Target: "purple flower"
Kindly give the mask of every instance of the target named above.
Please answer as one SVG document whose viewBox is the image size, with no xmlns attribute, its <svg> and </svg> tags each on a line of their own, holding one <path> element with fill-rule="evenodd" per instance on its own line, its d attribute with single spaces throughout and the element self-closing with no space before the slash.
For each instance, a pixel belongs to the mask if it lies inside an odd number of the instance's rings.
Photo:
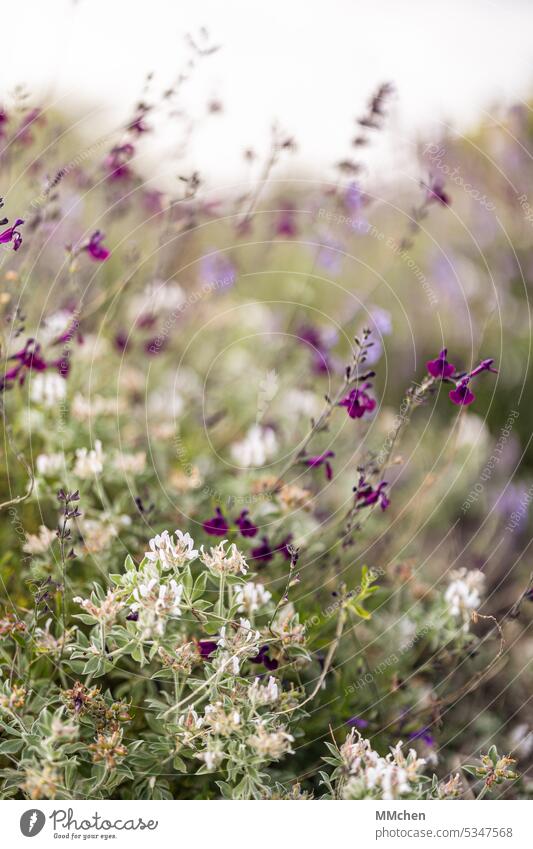
<svg viewBox="0 0 533 849">
<path fill-rule="evenodd" d="M 409 734 L 409 739 L 414 740 L 419 739 L 423 741 L 427 746 L 432 747 L 435 745 L 435 739 L 431 733 L 428 727 L 421 727 L 421 728 Z"/>
<path fill-rule="evenodd" d="M 324 465 L 327 480 L 331 480 L 333 476 L 333 470 L 329 458 L 336 456 L 333 451 L 328 451 L 322 454 L 310 457 L 304 461 L 305 465 L 311 468 L 316 468 Z"/>
<path fill-rule="evenodd" d="M 220 507 L 216 507 L 215 516 L 207 520 L 203 524 L 203 529 L 207 534 L 215 536 L 223 536 L 229 531 L 229 526 L 221 511 Z"/>
<path fill-rule="evenodd" d="M 346 724 L 350 727 L 356 727 L 354 728 L 364 729 L 368 727 L 369 723 L 368 721 L 362 718 L 354 716 L 347 720 Z"/>
<path fill-rule="evenodd" d="M 330 362 L 329 349 L 336 339 L 326 340 L 321 332 L 312 326 L 303 326 L 297 333 L 299 339 L 303 342 L 309 345 L 312 350 L 313 362 L 313 372 L 317 374 L 329 373 L 331 365 Z"/>
<path fill-rule="evenodd" d="M 139 618 L 139 614 L 138 611 L 132 611 L 126 616 L 126 620 L 129 621 L 137 622 Z"/>
<path fill-rule="evenodd" d="M 10 388 L 14 381 L 18 381 L 19 385 L 23 385 L 27 372 L 32 370 L 40 372 L 45 371 L 47 368 L 57 366 L 60 361 L 55 361 L 51 363 L 47 362 L 41 354 L 41 346 L 32 338 L 27 340 L 23 349 L 10 356 L 8 359 L 16 361 L 14 366 L 6 371 L 3 377 L 0 381 L 0 389 Z"/>
<path fill-rule="evenodd" d="M 372 387 L 372 383 L 365 383 L 362 388 L 354 388 L 343 400 L 339 402 L 339 406 L 346 407 L 348 414 L 352 419 L 357 418 L 362 418 L 364 414 L 372 412 L 376 406 L 376 401 L 367 394 L 366 390 Z"/>
<path fill-rule="evenodd" d="M 129 178 L 131 174 L 129 163 L 135 151 L 134 147 L 130 142 L 125 144 L 116 146 L 112 148 L 110 153 L 105 160 L 105 165 L 109 173 L 109 178 L 113 180 L 121 180 Z"/>
<path fill-rule="evenodd" d="M 22 236 L 16 228 L 25 223 L 23 219 L 17 219 L 14 225 L 0 233 L 0 244 L 6 244 L 12 242 L 14 251 L 18 250 L 22 242 Z M 6 219 L 1 223 L 7 223 Z"/>
<path fill-rule="evenodd" d="M 289 546 L 292 542 L 292 534 L 288 534 L 283 540 L 274 547 L 273 552 L 282 554 L 286 560 L 291 560 L 292 558 L 291 552 L 289 550 Z"/>
<path fill-rule="evenodd" d="M 390 501 L 384 491 L 387 485 L 387 481 L 383 481 L 374 489 L 371 484 L 366 482 L 363 476 L 361 476 L 357 487 L 355 489 L 355 496 L 358 508 L 363 508 L 368 506 L 372 506 L 378 503 L 383 511 L 389 506 Z"/>
<path fill-rule="evenodd" d="M 427 192 L 427 202 L 430 203 L 435 202 L 448 207 L 451 203 L 451 199 L 444 189 L 444 181 L 438 177 L 431 177 L 430 184 L 426 186 Z"/>
<path fill-rule="evenodd" d="M 435 378 L 446 378 L 451 376 L 455 371 L 455 366 L 448 362 L 446 358 L 447 354 L 447 348 L 444 348 L 440 353 L 437 358 L 426 363 L 429 374 Z"/>
<path fill-rule="evenodd" d="M 257 560 L 263 562 L 267 562 L 271 560 L 274 556 L 274 552 L 270 546 L 268 539 L 265 535 L 261 539 L 261 544 L 253 549 L 252 549 L 251 553 L 252 559 Z"/>
<path fill-rule="evenodd" d="M 468 406 L 475 400 L 475 396 L 468 386 L 468 379 L 464 379 L 459 381 L 455 389 L 451 390 L 449 393 L 450 400 L 455 404 L 461 406 Z"/>
<path fill-rule="evenodd" d="M 449 392 L 449 397 L 454 404 L 461 406 L 468 406 L 475 400 L 475 396 L 468 386 L 470 380 L 485 371 L 488 371 L 497 374 L 497 370 L 493 368 L 494 359 L 490 358 L 483 360 L 470 372 L 460 377 L 456 384 L 456 388 Z"/>
<path fill-rule="evenodd" d="M 242 511 L 240 515 L 235 519 L 235 523 L 239 528 L 240 532 L 243 537 L 254 537 L 258 532 L 258 528 L 248 517 L 250 511 L 246 509 Z"/>
<path fill-rule="evenodd" d="M 208 640 L 198 640 L 198 647 L 202 658 L 208 658 L 217 650 L 218 644 L 216 641 Z"/>
<path fill-rule="evenodd" d="M 208 284 L 212 285 L 214 289 L 225 289 L 234 285 L 237 275 L 237 271 L 235 266 L 231 259 L 223 253 L 215 251 L 203 257 L 201 263 L 201 275 L 203 280 Z"/>
<path fill-rule="evenodd" d="M 263 645 L 260 649 L 258 654 L 254 657 L 250 658 L 251 662 L 257 664 L 263 664 L 268 671 L 273 671 L 278 668 L 279 665 L 277 660 L 270 658 L 269 653 L 269 649 L 268 645 Z"/>
<path fill-rule="evenodd" d="M 293 205 L 286 205 L 288 206 L 279 213 L 275 226 L 276 235 L 290 238 L 297 235 L 297 228 L 295 218 L 295 211 Z"/>
<path fill-rule="evenodd" d="M 102 245 L 105 236 L 101 231 L 97 230 L 91 236 L 87 244 L 83 247 L 94 261 L 103 261 L 107 260 L 111 252 Z"/>
</svg>

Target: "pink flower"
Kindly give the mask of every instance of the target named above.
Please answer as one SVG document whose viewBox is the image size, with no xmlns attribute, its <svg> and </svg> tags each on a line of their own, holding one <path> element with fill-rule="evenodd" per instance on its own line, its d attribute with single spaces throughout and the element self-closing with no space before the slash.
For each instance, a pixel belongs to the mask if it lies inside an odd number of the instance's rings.
<svg viewBox="0 0 533 849">
<path fill-rule="evenodd" d="M 23 219 L 17 219 L 14 225 L 10 227 L 1 233 L 0 234 L 0 244 L 6 244 L 12 242 L 14 251 L 18 250 L 22 242 L 22 236 L 16 228 L 25 223 Z M 3 223 L 8 223 L 5 219 Z"/>
<path fill-rule="evenodd" d="M 105 236 L 101 231 L 97 230 L 91 236 L 88 242 L 83 249 L 86 250 L 92 259 L 99 262 L 107 260 L 110 255 L 110 251 L 102 245 Z"/>
<path fill-rule="evenodd" d="M 447 354 L 447 348 L 444 348 L 440 353 L 437 358 L 426 363 L 429 374 L 435 378 L 446 378 L 451 376 L 455 371 L 455 366 L 448 362 L 446 358 Z"/>
<path fill-rule="evenodd" d="M 366 390 L 371 388 L 371 383 L 366 383 L 360 389 L 356 388 L 351 391 L 343 400 L 339 402 L 339 406 L 346 407 L 348 414 L 352 419 L 357 418 L 362 418 L 364 414 L 372 412 L 376 406 L 376 401 L 367 394 Z"/>
</svg>

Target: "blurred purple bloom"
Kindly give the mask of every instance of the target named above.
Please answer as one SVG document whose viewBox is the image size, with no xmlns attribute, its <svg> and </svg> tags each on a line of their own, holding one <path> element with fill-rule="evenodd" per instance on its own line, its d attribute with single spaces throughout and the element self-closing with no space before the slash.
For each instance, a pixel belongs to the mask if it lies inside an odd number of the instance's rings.
<svg viewBox="0 0 533 849">
<path fill-rule="evenodd" d="M 88 242 L 83 249 L 87 251 L 93 261 L 105 261 L 110 255 L 110 251 L 104 247 L 102 243 L 105 237 L 105 236 L 101 231 L 97 230 L 91 236 Z"/>
<path fill-rule="evenodd" d="M 207 520 L 203 524 L 203 529 L 207 534 L 215 536 L 223 536 L 228 532 L 229 528 L 228 523 L 222 513 L 220 507 L 216 507 L 215 516 Z"/>
<path fill-rule="evenodd" d="M 291 238 L 297 235 L 297 228 L 295 218 L 295 210 L 292 205 L 288 205 L 285 209 L 281 210 L 277 218 L 275 225 L 275 229 L 276 235 Z"/>
<path fill-rule="evenodd" d="M 274 553 L 270 545 L 267 537 L 263 536 L 261 539 L 261 544 L 253 549 L 252 548 L 251 555 L 253 560 L 257 560 L 262 562 L 266 562 L 270 561 L 274 557 Z"/>
<path fill-rule="evenodd" d="M 346 725 L 360 729 L 366 729 L 370 723 L 368 721 L 362 718 L 354 716 L 347 720 Z"/>
<path fill-rule="evenodd" d="M 114 146 L 105 160 L 105 166 L 108 171 L 110 180 L 121 180 L 129 178 L 131 174 L 129 163 L 135 151 L 134 146 L 130 143 L 124 143 L 126 144 Z"/>
<path fill-rule="evenodd" d="M 362 475 L 359 480 L 358 486 L 354 488 L 356 501 L 358 508 L 372 506 L 378 503 L 383 511 L 389 506 L 390 501 L 384 490 L 388 485 L 386 481 L 383 481 L 374 489 L 371 484 L 366 482 Z"/>
<path fill-rule="evenodd" d="M 324 465 L 327 480 L 331 480 L 333 476 L 333 470 L 329 458 L 336 456 L 332 450 L 319 455 L 313 456 L 308 458 L 304 461 L 305 465 L 311 468 L 316 468 Z"/>
<path fill-rule="evenodd" d="M 421 727 L 421 728 L 409 734 L 409 739 L 414 740 L 419 739 L 423 741 L 427 746 L 432 747 L 435 745 L 435 739 L 431 733 L 428 727 Z"/>
<path fill-rule="evenodd" d="M 226 288 L 231 286 L 236 282 L 237 273 L 235 265 L 227 255 L 221 252 L 215 251 L 204 256 L 201 261 L 201 276 L 204 282 L 211 284 L 216 288 Z"/>
<path fill-rule="evenodd" d="M 248 518 L 249 510 L 245 509 L 241 513 L 235 520 L 235 524 L 239 527 L 240 532 L 243 537 L 254 537 L 258 532 L 258 527 Z"/>
</svg>

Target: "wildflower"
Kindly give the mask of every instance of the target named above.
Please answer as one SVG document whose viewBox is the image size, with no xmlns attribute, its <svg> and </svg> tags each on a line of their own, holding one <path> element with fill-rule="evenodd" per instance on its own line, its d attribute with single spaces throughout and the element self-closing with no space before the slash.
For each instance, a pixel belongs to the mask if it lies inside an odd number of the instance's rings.
<svg viewBox="0 0 533 849">
<path fill-rule="evenodd" d="M 375 488 L 365 480 L 364 476 L 361 476 L 358 483 L 357 487 L 354 488 L 357 507 L 362 508 L 379 504 L 383 511 L 389 506 L 390 501 L 385 492 L 388 483 L 384 480 Z"/>
<path fill-rule="evenodd" d="M 311 506 L 311 492 L 307 489 L 302 488 L 294 484 L 284 484 L 280 489 L 277 496 L 281 506 L 285 511 L 290 512 L 299 509 L 309 510 Z M 317 458 L 308 458 L 312 460 Z"/>
<path fill-rule="evenodd" d="M 273 671 L 278 668 L 279 664 L 276 659 L 270 658 L 268 645 L 263 645 L 260 649 L 257 655 L 249 659 L 253 664 L 261 664 L 265 666 L 269 671 Z"/>
<path fill-rule="evenodd" d="M 268 731 L 263 723 L 259 723 L 255 733 L 247 738 L 247 743 L 256 753 L 265 758 L 272 760 L 279 760 L 283 755 L 293 753 L 291 745 L 295 738 L 286 731 L 283 726 L 271 732 Z"/>
<path fill-rule="evenodd" d="M 265 535 L 261 539 L 261 544 L 257 546 L 251 550 L 251 555 L 253 560 L 257 560 L 263 562 L 271 561 L 274 555 L 274 552 L 270 546 L 268 539 Z"/>
<path fill-rule="evenodd" d="M 208 658 L 217 650 L 218 646 L 217 641 L 209 640 L 199 640 L 198 643 L 201 658 Z"/>
<path fill-rule="evenodd" d="M 144 472 L 146 464 L 146 454 L 144 451 L 131 454 L 120 453 L 116 458 L 114 462 L 116 468 L 124 474 L 140 475 Z"/>
<path fill-rule="evenodd" d="M 283 644 L 288 645 L 295 645 L 302 644 L 305 640 L 305 625 L 301 624 L 292 603 L 287 603 L 279 611 L 272 625 L 272 632 L 278 636 Z"/>
<path fill-rule="evenodd" d="M 278 215 L 275 225 L 275 229 L 276 235 L 288 238 L 297 236 L 296 213 L 292 204 L 287 203 L 285 209 L 282 209 Z"/>
<path fill-rule="evenodd" d="M 485 577 L 480 570 L 469 570 L 462 567 L 450 573 L 450 583 L 444 595 L 444 599 L 448 605 L 450 616 L 463 619 L 463 630 L 468 630 L 471 613 L 479 607 L 485 583 Z"/>
<path fill-rule="evenodd" d="M 215 516 L 205 521 L 202 526 L 205 532 L 210 535 L 217 536 L 222 536 L 228 532 L 229 526 L 219 506 L 215 508 Z"/>
<path fill-rule="evenodd" d="M 96 742 L 89 745 L 89 749 L 92 753 L 92 759 L 94 763 L 104 762 L 106 769 L 112 770 L 118 765 L 127 754 L 127 749 L 122 743 L 122 731 L 116 730 L 109 734 L 100 733 L 97 736 Z"/>
<path fill-rule="evenodd" d="M 14 251 L 17 251 L 22 243 L 22 236 L 17 229 L 19 226 L 25 223 L 23 219 L 17 219 L 13 225 L 0 233 L 0 244 L 6 244 L 12 242 Z M 6 219 L 1 223 L 7 223 Z"/>
<path fill-rule="evenodd" d="M 41 346 L 32 338 L 27 340 L 23 349 L 10 356 L 7 360 L 15 360 L 16 364 L 9 369 L 0 380 L 0 389 L 10 388 L 11 383 L 18 380 L 19 385 L 23 385 L 26 377 L 27 372 L 33 370 L 39 372 L 45 371 L 50 365 L 43 357 L 41 353 Z"/>
<path fill-rule="evenodd" d="M 53 454 L 41 454 L 36 457 L 36 467 L 38 474 L 44 477 L 52 477 L 62 470 L 64 463 L 64 456 L 60 453 Z"/>
<path fill-rule="evenodd" d="M 333 474 L 333 470 L 329 459 L 335 456 L 334 451 L 328 451 L 322 454 L 310 457 L 304 460 L 305 465 L 311 468 L 317 468 L 324 465 L 327 480 L 332 480 Z"/>
<path fill-rule="evenodd" d="M 368 721 L 358 716 L 354 716 L 346 721 L 346 725 L 353 728 L 357 728 L 364 729 L 368 727 L 369 723 Z"/>
<path fill-rule="evenodd" d="M 108 172 L 110 179 L 114 181 L 128 179 L 131 175 L 130 161 L 135 151 L 134 146 L 130 143 L 114 146 L 111 150 L 105 161 L 105 166 Z"/>
<path fill-rule="evenodd" d="M 372 387 L 372 383 L 366 383 L 360 388 L 354 388 L 344 399 L 339 402 L 339 406 L 346 407 L 350 418 L 362 418 L 364 414 L 372 412 L 376 406 L 376 401 L 369 396 L 366 390 Z"/>
<path fill-rule="evenodd" d="M 239 674 L 241 661 L 256 656 L 258 648 L 259 632 L 252 628 L 249 620 L 241 618 L 239 623 L 221 627 L 220 634 L 217 644 L 224 651 L 217 659 L 218 665 L 230 669 L 235 676 Z"/>
<path fill-rule="evenodd" d="M 217 289 L 224 289 L 230 287 L 235 283 L 237 276 L 237 270 L 235 265 L 229 257 L 225 253 L 214 251 L 207 254 L 202 258 L 201 265 L 201 276 L 205 283 L 211 285 Z"/>
<path fill-rule="evenodd" d="M 246 468 L 263 466 L 271 458 L 275 455 L 278 449 L 278 445 L 275 433 L 272 428 L 266 428 L 256 425 L 251 426 L 243 440 L 234 444 L 231 448 L 232 458 L 241 466 Z"/>
<path fill-rule="evenodd" d="M 469 387 L 469 381 L 484 371 L 487 371 L 498 374 L 498 371 L 492 367 L 494 360 L 490 358 L 481 361 L 479 365 L 470 372 L 460 377 L 456 382 L 456 387 L 449 392 L 449 397 L 454 404 L 461 406 L 468 406 L 475 400 L 475 396 Z"/>
<path fill-rule="evenodd" d="M 87 479 L 93 476 L 101 474 L 104 468 L 103 464 L 104 458 L 101 440 L 95 440 L 94 449 L 90 450 L 86 448 L 76 449 L 76 462 L 74 468 L 74 475 L 83 479 Z"/>
<path fill-rule="evenodd" d="M 180 605 L 183 592 L 183 585 L 178 585 L 174 579 L 170 580 L 168 584 L 159 583 L 157 578 L 151 578 L 145 583 L 139 584 L 134 590 L 133 594 L 135 601 L 130 606 L 130 610 L 134 613 L 138 613 L 137 623 L 142 632 L 143 640 L 154 636 L 164 636 L 167 620 L 181 617 L 181 609 Z"/>
<path fill-rule="evenodd" d="M 212 744 L 209 739 L 209 745 L 207 749 L 196 754 L 195 757 L 204 761 L 206 767 L 209 772 L 214 771 L 221 763 L 225 756 L 218 742 Z"/>
<path fill-rule="evenodd" d="M 87 553 L 95 554 L 107 549 L 111 541 L 117 534 L 116 528 L 112 525 L 106 524 L 96 519 L 88 519 L 84 518 L 79 525 L 82 535 L 84 548 Z"/>
<path fill-rule="evenodd" d="M 27 690 L 24 686 L 15 684 L 10 686 L 6 681 L 4 692 L 0 692 L 0 710 L 4 710 L 11 713 L 23 707 L 26 700 Z"/>
<path fill-rule="evenodd" d="M 202 545 L 200 557 L 202 561 L 208 569 L 215 574 L 222 575 L 227 574 L 234 575 L 247 573 L 247 564 L 245 558 L 238 550 L 234 542 L 226 552 L 225 547 L 227 540 L 223 540 L 215 547 L 211 547 L 209 552 L 205 551 Z"/>
<path fill-rule="evenodd" d="M 74 597 L 73 602 L 79 604 L 84 610 L 98 621 L 103 623 L 110 624 L 115 622 L 119 612 L 125 605 L 124 601 L 119 601 L 116 594 L 112 590 L 108 589 L 106 596 L 98 605 L 92 599 L 83 599 L 78 596 Z"/>
<path fill-rule="evenodd" d="M 194 542 L 188 533 L 183 534 L 180 530 L 175 530 L 175 538 L 166 529 L 161 535 L 157 535 L 149 541 L 150 550 L 145 553 L 145 557 L 153 563 L 160 563 L 162 569 L 165 571 L 178 568 L 185 565 L 198 557 L 198 551 L 193 548 Z"/>
<path fill-rule="evenodd" d="M 206 726 L 210 728 L 211 732 L 217 735 L 228 736 L 240 729 L 241 722 L 240 713 L 236 710 L 225 711 L 221 703 L 217 702 L 216 704 L 207 705 L 204 712 L 204 721 Z"/>
<path fill-rule="evenodd" d="M 258 532 L 258 528 L 248 517 L 250 511 L 245 509 L 241 513 L 235 520 L 235 524 L 239 527 L 240 532 L 243 537 L 254 537 Z"/>
<path fill-rule="evenodd" d="M 47 408 L 53 408 L 65 398 L 66 394 L 66 384 L 64 378 L 58 374 L 50 373 L 40 373 L 32 380 L 31 389 L 31 398 L 34 403 L 39 404 Z"/>
<path fill-rule="evenodd" d="M 192 641 L 186 641 L 174 649 L 172 654 L 166 651 L 163 647 L 159 647 L 158 652 L 162 662 L 163 666 L 170 667 L 176 671 L 189 675 L 193 668 L 201 659 L 202 655 L 199 645 Z M 213 642 L 214 650 L 217 643 Z"/>
<path fill-rule="evenodd" d="M 25 778 L 20 787 L 27 797 L 32 800 L 51 799 L 57 798 L 58 788 L 63 785 L 63 781 L 56 767 L 48 764 L 38 768 L 28 767 L 25 771 Z"/>
<path fill-rule="evenodd" d="M 446 378 L 451 376 L 455 371 L 455 366 L 448 362 L 446 358 L 447 356 L 447 348 L 444 348 L 440 353 L 436 359 L 427 362 L 427 368 L 430 375 L 435 378 Z"/>
<path fill-rule="evenodd" d="M 6 616 L 0 619 L 0 637 L 11 636 L 16 633 L 22 633 L 26 632 L 27 628 L 26 624 L 22 620 L 18 620 L 13 613 L 7 613 Z"/>
<path fill-rule="evenodd" d="M 274 703 L 279 699 L 279 689 L 276 681 L 274 677 L 270 676 L 266 684 L 261 684 L 259 676 L 255 678 L 253 684 L 248 687 L 247 696 L 253 706 L 261 706 Z"/>
<path fill-rule="evenodd" d="M 463 791 L 463 787 L 460 775 L 457 772 L 455 775 L 451 775 L 447 780 L 439 783 L 437 789 L 437 799 L 445 799 L 456 798 L 461 795 Z"/>
<path fill-rule="evenodd" d="M 105 235 L 97 229 L 91 236 L 88 242 L 84 245 L 83 250 L 87 251 L 92 260 L 101 262 L 107 260 L 110 255 L 110 251 L 102 245 Z"/>
<path fill-rule="evenodd" d="M 445 206 L 449 206 L 451 202 L 451 198 L 444 189 L 444 181 L 442 178 L 431 175 L 429 185 L 426 185 L 427 202 L 430 203 L 435 202 Z"/>
<path fill-rule="evenodd" d="M 339 751 L 342 763 L 350 777 L 344 788 L 343 797 L 349 799 L 374 798 L 389 800 L 403 797 L 411 793 L 419 780 L 419 771 L 426 761 L 418 757 L 414 749 L 409 750 L 407 757 L 403 754 L 401 741 L 384 758 L 373 750 L 369 740 L 364 739 L 356 729 L 352 729 Z"/>
<path fill-rule="evenodd" d="M 238 610 L 249 615 L 256 612 L 272 598 L 271 593 L 264 588 L 262 583 L 247 582 L 238 587 L 236 593 L 235 600 L 238 605 Z"/>
<path fill-rule="evenodd" d="M 80 715 L 90 711 L 100 695 L 100 688 L 94 687 L 90 689 L 77 680 L 71 689 L 61 691 L 68 709 L 75 714 Z"/>
<path fill-rule="evenodd" d="M 23 547 L 23 551 L 34 555 L 45 554 L 57 537 L 56 532 L 41 524 L 38 535 L 26 533 L 26 541 Z"/>
<path fill-rule="evenodd" d="M 332 366 L 330 358 L 330 350 L 336 339 L 336 334 L 328 334 L 310 325 L 307 325 L 300 328 L 297 333 L 298 338 L 307 345 L 311 349 L 312 357 L 312 369 L 315 374 L 326 374 L 331 370 Z"/>
</svg>

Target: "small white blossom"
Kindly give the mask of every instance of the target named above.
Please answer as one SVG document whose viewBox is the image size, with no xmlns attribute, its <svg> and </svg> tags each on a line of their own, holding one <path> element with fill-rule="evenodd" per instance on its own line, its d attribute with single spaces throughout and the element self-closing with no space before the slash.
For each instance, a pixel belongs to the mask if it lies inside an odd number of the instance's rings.
<svg viewBox="0 0 533 849">
<path fill-rule="evenodd" d="M 64 466 L 64 455 L 60 453 L 56 453 L 52 454 L 41 454 L 36 457 L 36 469 L 38 474 L 44 477 L 52 477 L 62 470 Z"/>
<path fill-rule="evenodd" d="M 204 551 L 204 547 L 202 545 L 200 552 L 201 559 L 208 569 L 217 575 L 230 574 L 234 575 L 247 573 L 247 564 L 245 558 L 238 550 L 234 542 L 226 552 L 224 547 L 227 543 L 227 540 L 223 540 L 215 547 L 211 547 L 209 552 Z"/>
<path fill-rule="evenodd" d="M 463 619 L 463 630 L 468 630 L 471 613 L 479 607 L 485 583 L 485 577 L 480 570 L 468 570 L 463 567 L 450 573 L 450 583 L 443 598 L 447 602 L 451 616 Z"/>
<path fill-rule="evenodd" d="M 249 615 L 257 611 L 271 599 L 271 593 L 264 588 L 263 584 L 259 583 L 250 582 L 238 587 L 235 598 L 239 607 L 239 611 Z"/>
<path fill-rule="evenodd" d="M 261 684 L 259 676 L 254 680 L 253 684 L 248 687 L 248 697 L 251 703 L 256 706 L 260 706 L 270 704 L 276 702 L 279 697 L 279 689 L 276 681 L 274 677 L 270 676 L 267 684 Z"/>
<path fill-rule="evenodd" d="M 264 428 L 258 425 L 253 425 L 248 431 L 245 437 L 242 441 L 235 443 L 231 448 L 231 454 L 234 461 L 244 468 L 264 466 L 266 462 L 275 455 L 278 449 L 277 439 L 273 428 Z"/>
<path fill-rule="evenodd" d="M 53 542 L 57 537 L 56 532 L 47 528 L 47 527 L 41 524 L 38 535 L 30 534 L 26 534 L 26 542 L 22 550 L 30 554 L 42 554 L 46 553 Z"/>
<path fill-rule="evenodd" d="M 31 380 L 31 400 L 36 404 L 41 405 L 46 408 L 53 408 L 65 398 L 66 394 L 66 381 L 59 374 L 52 372 L 39 373 Z"/>
<path fill-rule="evenodd" d="M 181 567 L 198 557 L 198 551 L 194 549 L 194 541 L 188 533 L 183 534 L 180 530 L 176 530 L 175 535 L 170 535 L 168 531 L 164 530 L 160 535 L 157 535 L 149 541 L 149 551 L 145 552 L 145 557 L 153 563 L 159 563 L 164 571 Z"/>
<path fill-rule="evenodd" d="M 256 733 L 247 738 L 247 742 L 259 755 L 272 760 L 276 760 L 280 758 L 285 754 L 292 753 L 291 743 L 294 741 L 294 737 L 281 728 L 269 732 L 263 724 L 259 724 L 257 728 Z"/>
<path fill-rule="evenodd" d="M 103 470 L 104 457 L 102 449 L 102 444 L 100 440 L 95 440 L 94 449 L 81 448 L 76 450 L 76 462 L 74 468 L 74 473 L 78 478 L 87 479 L 95 475 L 101 474 Z"/>
</svg>

